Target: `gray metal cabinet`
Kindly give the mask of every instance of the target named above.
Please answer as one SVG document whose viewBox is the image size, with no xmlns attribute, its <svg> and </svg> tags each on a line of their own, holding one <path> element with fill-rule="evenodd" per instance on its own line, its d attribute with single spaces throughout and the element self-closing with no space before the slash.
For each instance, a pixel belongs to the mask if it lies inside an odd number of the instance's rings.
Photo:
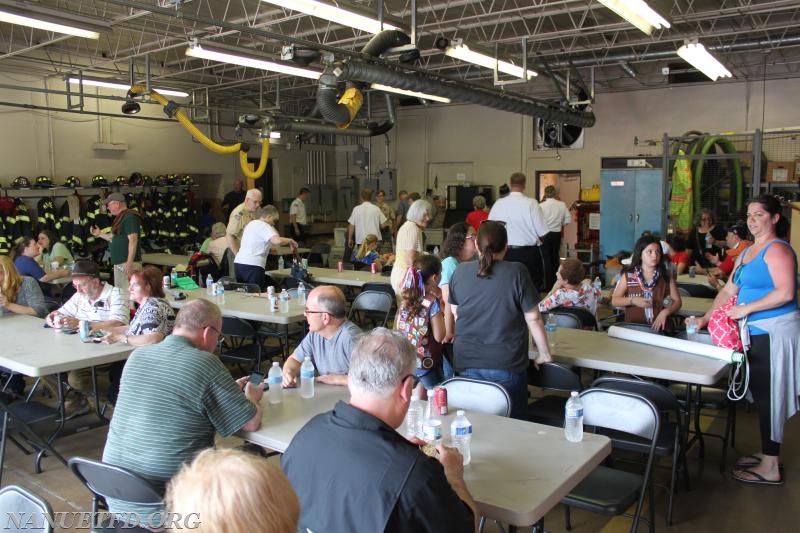
<svg viewBox="0 0 800 533">
<path fill-rule="evenodd" d="M 661 168 L 638 168 L 634 169 L 601 169 L 600 224 L 600 249 L 601 259 L 623 250 L 632 251 L 636 241 L 645 230 L 664 235 L 663 227 L 664 213 L 666 206 L 663 175 Z"/>
</svg>

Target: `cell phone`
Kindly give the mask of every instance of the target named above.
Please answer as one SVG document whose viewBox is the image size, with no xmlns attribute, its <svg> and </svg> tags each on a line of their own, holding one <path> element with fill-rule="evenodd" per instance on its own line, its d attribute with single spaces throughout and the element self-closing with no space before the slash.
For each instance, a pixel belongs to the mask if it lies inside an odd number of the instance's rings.
<svg viewBox="0 0 800 533">
<path fill-rule="evenodd" d="M 252 372 L 249 378 L 249 382 L 253 385 L 256 386 L 262 384 L 264 379 L 264 374 L 262 373 L 256 372 Z"/>
</svg>

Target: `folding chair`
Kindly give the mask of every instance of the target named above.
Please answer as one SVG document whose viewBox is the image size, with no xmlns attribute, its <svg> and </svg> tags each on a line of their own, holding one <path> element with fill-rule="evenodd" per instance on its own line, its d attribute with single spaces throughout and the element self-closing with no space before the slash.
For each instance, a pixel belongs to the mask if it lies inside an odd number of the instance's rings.
<svg viewBox="0 0 800 533">
<path fill-rule="evenodd" d="M 99 533 L 110 533 L 116 531 L 144 532 L 149 530 L 129 524 L 122 524 L 116 520 L 111 518 L 101 521 L 98 515 L 99 511 L 108 509 L 106 498 L 117 499 L 145 505 L 160 505 L 164 496 L 149 482 L 130 470 L 117 466 L 81 457 L 71 457 L 68 463 L 70 469 L 83 484 L 92 494 L 92 531 Z"/>
<path fill-rule="evenodd" d="M 219 358 L 225 363 L 235 363 L 243 374 L 246 373 L 241 365 L 246 362 L 251 365 L 250 372 L 258 370 L 261 366 L 262 348 L 262 343 L 255 327 L 248 321 L 237 317 L 223 316 L 219 347 Z"/>
<path fill-rule="evenodd" d="M 6 441 L 9 440 L 27 455 L 36 452 L 34 467 L 37 473 L 41 473 L 41 461 L 46 452 L 66 465 L 66 460 L 52 448 L 51 444 L 55 438 L 60 428 L 56 426 L 46 438 L 35 431 L 33 427 L 48 423 L 52 424 L 58 416 L 58 410 L 35 401 L 9 404 L 4 397 L 0 395 L 0 482 L 2 478 Z M 33 448 L 33 451 L 29 450 L 20 440 L 18 436 Z"/>
<path fill-rule="evenodd" d="M 581 393 L 585 425 L 628 433 L 639 437 L 647 443 L 648 451 L 644 472 L 640 474 L 619 470 L 604 466 L 597 467 L 566 496 L 561 501 L 565 506 L 565 521 L 567 530 L 571 530 L 570 508 L 575 507 L 608 516 L 623 515 L 634 502 L 636 506 L 630 531 L 636 533 L 647 493 L 648 499 L 650 533 L 655 533 L 655 513 L 651 479 L 657 439 L 660 429 L 660 417 L 657 409 L 652 402 L 643 396 L 623 391 L 594 388 Z M 616 449 L 616 444 L 612 440 L 612 447 Z"/>
<path fill-rule="evenodd" d="M 363 328 L 366 321 L 368 320 L 372 322 L 372 327 L 385 327 L 388 321 L 388 317 L 391 310 L 394 299 L 384 292 L 372 291 L 363 291 L 356 296 L 349 313 L 348 319 L 354 322 Z"/>
<path fill-rule="evenodd" d="M 559 306 L 550 310 L 548 313 L 555 315 L 558 322 L 564 319 L 565 324 L 558 323 L 558 327 L 563 327 L 575 329 L 585 329 L 595 331 L 599 329 L 597 320 L 594 314 L 587 309 L 579 307 L 569 307 Z M 566 320 L 567 317 L 572 318 L 569 325 Z"/>
<path fill-rule="evenodd" d="M 448 405 L 453 409 L 463 409 L 469 411 L 474 411 L 506 417 L 510 416 L 511 406 L 511 399 L 505 388 L 494 382 L 461 377 L 455 377 L 444 381 L 440 384 L 447 389 Z"/>
<path fill-rule="evenodd" d="M 546 390 L 559 391 L 566 393 L 561 395 L 550 394 L 534 400 L 528 407 L 528 420 L 558 427 L 563 427 L 564 421 L 564 411 L 566 402 L 571 391 L 579 391 L 583 389 L 579 375 L 566 365 L 558 363 L 544 363 L 539 365 L 538 371 L 531 363 L 528 370 L 528 384 L 535 387 L 539 387 Z"/>
<path fill-rule="evenodd" d="M 36 494 L 20 486 L 11 485 L 0 489 L 0 508 L 3 512 L 3 530 L 12 533 L 38 531 L 48 533 L 53 531 L 54 516 L 52 508 L 48 502 Z M 11 515 L 20 520 L 18 528 Z"/>
<path fill-rule="evenodd" d="M 329 266 L 329 258 L 331 251 L 331 245 L 326 243 L 318 243 L 312 245 L 309 252 L 308 257 L 309 266 L 323 267 L 326 268 Z"/>
</svg>

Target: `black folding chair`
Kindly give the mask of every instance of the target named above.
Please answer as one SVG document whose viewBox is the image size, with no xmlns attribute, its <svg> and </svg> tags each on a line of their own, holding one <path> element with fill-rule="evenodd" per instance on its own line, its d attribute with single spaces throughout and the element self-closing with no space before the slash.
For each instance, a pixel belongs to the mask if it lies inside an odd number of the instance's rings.
<svg viewBox="0 0 800 533">
<path fill-rule="evenodd" d="M 349 313 L 348 319 L 354 322 L 363 328 L 368 320 L 371 322 L 373 327 L 385 327 L 387 323 L 394 299 L 384 292 L 372 291 L 363 291 L 356 296 Z"/>
<path fill-rule="evenodd" d="M 553 426 L 562 427 L 564 423 L 564 411 L 566 402 L 571 391 L 581 391 L 583 387 L 580 380 L 580 376 L 568 366 L 560 363 L 551 362 L 540 364 L 538 370 L 531 364 L 528 370 L 528 384 L 546 390 L 563 392 L 559 394 L 549 394 L 534 400 L 528 407 L 528 420 Z"/>
</svg>

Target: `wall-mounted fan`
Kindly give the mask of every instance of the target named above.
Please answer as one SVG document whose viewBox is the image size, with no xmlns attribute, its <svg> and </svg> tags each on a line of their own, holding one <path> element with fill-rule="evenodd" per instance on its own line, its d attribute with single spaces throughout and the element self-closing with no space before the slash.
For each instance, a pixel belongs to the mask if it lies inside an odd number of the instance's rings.
<svg viewBox="0 0 800 533">
<path fill-rule="evenodd" d="M 569 149 L 578 149 L 583 148 L 584 132 L 582 127 L 543 119 L 537 117 L 534 122 L 535 126 L 534 145 L 534 150 Z M 577 95 L 571 101 L 576 102 L 570 106 L 576 109 L 583 110 L 588 107 L 587 94 L 583 89 L 580 89 Z"/>
</svg>

